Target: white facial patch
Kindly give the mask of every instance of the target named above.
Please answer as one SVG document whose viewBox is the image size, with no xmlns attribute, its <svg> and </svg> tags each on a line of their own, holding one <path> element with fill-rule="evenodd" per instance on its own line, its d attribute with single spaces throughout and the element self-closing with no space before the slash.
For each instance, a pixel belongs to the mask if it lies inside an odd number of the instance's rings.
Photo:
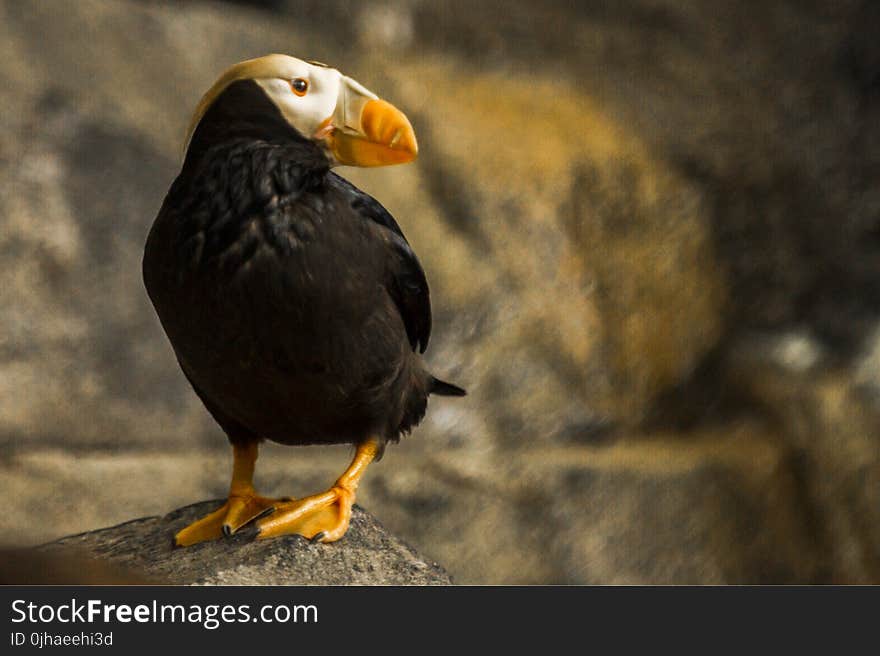
<svg viewBox="0 0 880 656">
<path fill-rule="evenodd" d="M 342 75 L 337 69 L 311 63 L 286 55 L 274 54 L 238 63 L 226 70 L 202 98 L 197 107 L 188 128 L 184 148 L 185 152 L 193 133 L 208 109 L 229 85 L 236 81 L 248 79 L 256 82 L 281 112 L 285 119 L 305 137 L 312 138 L 325 120 L 332 119 L 332 128 L 354 133 L 361 130 L 360 120 L 362 111 L 367 102 L 378 97 L 352 79 Z M 308 85 L 304 93 L 295 93 L 293 85 L 296 80 L 304 80 Z"/>
<path fill-rule="evenodd" d="M 340 94 L 343 75 L 335 69 L 316 66 L 289 57 L 292 61 L 281 70 L 273 72 L 276 76 L 256 78 L 255 81 L 279 109 L 286 120 L 302 134 L 307 137 L 312 137 L 316 132 L 323 121 L 333 116 Z M 300 95 L 294 92 L 291 83 L 299 78 L 305 80 L 308 86 L 304 94 Z"/>
</svg>

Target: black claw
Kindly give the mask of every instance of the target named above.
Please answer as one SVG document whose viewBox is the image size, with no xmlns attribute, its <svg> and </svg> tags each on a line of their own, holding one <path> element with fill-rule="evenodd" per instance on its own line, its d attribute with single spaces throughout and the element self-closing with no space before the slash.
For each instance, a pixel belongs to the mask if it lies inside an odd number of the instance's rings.
<svg viewBox="0 0 880 656">
<path fill-rule="evenodd" d="M 222 527 L 222 532 L 225 538 L 226 537 L 230 537 L 233 533 L 231 526 L 227 524 L 223 524 Z"/>
<path fill-rule="evenodd" d="M 324 538 L 326 534 L 326 532 L 322 531 L 317 534 L 311 538 L 310 542 L 314 544 L 320 542 L 320 540 Z"/>
<path fill-rule="evenodd" d="M 265 509 L 255 516 L 251 521 L 255 521 L 265 517 L 272 514 L 276 510 L 274 506 L 270 506 Z"/>
</svg>

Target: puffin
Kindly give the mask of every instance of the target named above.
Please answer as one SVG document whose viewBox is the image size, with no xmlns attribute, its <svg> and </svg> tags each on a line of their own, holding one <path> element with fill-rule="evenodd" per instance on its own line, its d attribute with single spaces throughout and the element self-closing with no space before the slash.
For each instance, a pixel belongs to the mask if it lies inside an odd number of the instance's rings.
<svg viewBox="0 0 880 656">
<path fill-rule="evenodd" d="M 144 284 L 184 376 L 232 446 L 232 475 L 228 496 L 222 507 L 175 533 L 174 544 L 182 547 L 231 535 L 254 522 L 257 540 L 293 533 L 323 544 L 341 539 L 348 528 L 359 482 L 370 462 L 380 459 L 388 443 L 396 443 L 424 418 L 429 395 L 464 396 L 465 389 L 432 376 L 422 358 L 433 327 L 426 274 L 396 220 L 378 201 L 333 171 L 338 165 L 370 167 L 411 163 L 419 153 L 415 133 L 404 113 L 334 67 L 278 53 L 237 63 L 221 75 L 199 101 L 187 131 L 182 168 L 170 187 L 146 240 L 142 265 Z M 257 493 L 253 480 L 259 446 L 265 439 L 285 445 L 354 445 L 352 463 L 327 491 L 302 498 L 268 498 Z"/>
</svg>

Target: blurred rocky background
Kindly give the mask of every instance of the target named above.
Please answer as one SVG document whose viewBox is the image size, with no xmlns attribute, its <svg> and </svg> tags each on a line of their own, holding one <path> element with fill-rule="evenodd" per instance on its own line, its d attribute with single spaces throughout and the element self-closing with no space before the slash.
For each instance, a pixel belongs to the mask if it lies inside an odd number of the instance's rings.
<svg viewBox="0 0 880 656">
<path fill-rule="evenodd" d="M 414 122 L 422 149 L 417 164 L 397 168 L 341 171 L 376 197 L 397 217 L 422 260 L 432 286 L 436 321 L 428 359 L 436 372 L 469 388 L 464 400 L 434 399 L 426 423 L 369 472 L 358 500 L 389 528 L 467 583 L 880 583 L 880 38 L 880 5 L 870 0 L 729 0 L 529 1 L 325 0 L 226 3 L 98 0 L 24 2 L 0 2 L 0 280 L 0 526 L 5 543 L 32 544 L 225 495 L 229 466 L 228 445 L 180 374 L 141 284 L 140 261 L 145 235 L 178 168 L 182 136 L 192 107 L 221 70 L 240 59 L 280 51 L 333 64 L 402 108 Z M 258 483 L 266 494 L 307 494 L 332 481 L 350 457 L 347 449 L 267 447 L 258 465 Z"/>
</svg>

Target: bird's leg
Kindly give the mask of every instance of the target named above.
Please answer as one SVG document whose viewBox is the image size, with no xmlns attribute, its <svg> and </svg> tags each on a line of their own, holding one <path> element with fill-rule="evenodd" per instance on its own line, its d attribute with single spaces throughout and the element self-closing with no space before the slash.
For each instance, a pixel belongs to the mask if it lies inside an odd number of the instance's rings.
<svg viewBox="0 0 880 656">
<path fill-rule="evenodd" d="M 376 440 L 370 440 L 359 445 L 351 465 L 328 491 L 301 499 L 276 505 L 276 511 L 272 516 L 258 522 L 258 539 L 288 534 L 298 534 L 313 540 L 327 543 L 339 540 L 348 529 L 356 492 L 360 479 L 368 466 L 379 452 L 380 447 Z"/>
<path fill-rule="evenodd" d="M 174 540 L 176 546 L 186 546 L 231 535 L 243 526 L 256 519 L 272 512 L 279 501 L 258 495 L 253 485 L 254 468 L 258 453 L 258 446 L 256 441 L 245 445 L 233 444 L 233 473 L 227 502 L 216 511 L 194 522 L 177 533 Z"/>
</svg>

